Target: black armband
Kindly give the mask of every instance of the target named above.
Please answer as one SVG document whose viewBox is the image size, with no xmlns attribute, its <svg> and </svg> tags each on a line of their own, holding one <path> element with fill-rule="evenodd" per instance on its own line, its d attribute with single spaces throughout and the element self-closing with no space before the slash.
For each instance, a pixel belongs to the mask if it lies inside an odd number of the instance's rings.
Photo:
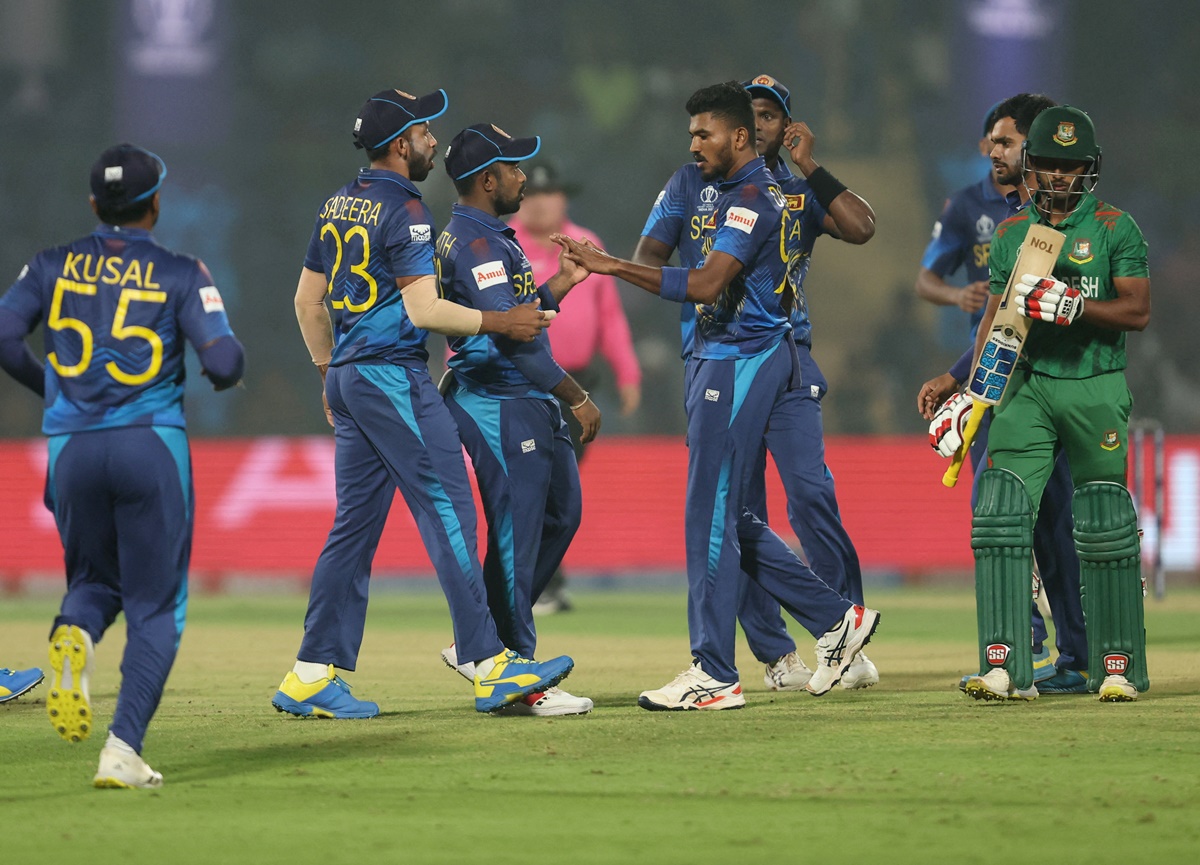
<svg viewBox="0 0 1200 865">
<path fill-rule="evenodd" d="M 806 179 L 814 195 L 823 208 L 828 210 L 834 199 L 843 192 L 847 190 L 846 186 L 839 181 L 823 167 L 819 166 Z"/>
</svg>

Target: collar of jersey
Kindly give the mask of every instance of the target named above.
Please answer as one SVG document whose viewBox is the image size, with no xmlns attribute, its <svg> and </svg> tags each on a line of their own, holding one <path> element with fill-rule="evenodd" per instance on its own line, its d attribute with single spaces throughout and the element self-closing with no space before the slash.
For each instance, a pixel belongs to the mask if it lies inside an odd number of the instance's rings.
<svg viewBox="0 0 1200 865">
<path fill-rule="evenodd" d="M 1092 192 L 1084 192 L 1079 203 L 1073 211 L 1055 227 L 1061 230 L 1065 227 L 1074 227 L 1081 223 L 1087 214 L 1094 212 L 1096 200 Z M 1048 224 L 1039 210 L 1035 207 L 1030 207 L 1029 209 L 1035 221 Z"/>
<path fill-rule="evenodd" d="M 493 231 L 504 233 L 511 238 L 515 233 L 513 228 L 498 218 L 472 206 L 454 202 L 452 206 L 452 216 L 462 217 L 476 222 Z"/>
<path fill-rule="evenodd" d="M 368 168 L 360 168 L 359 175 L 359 180 L 386 181 L 395 183 L 403 188 L 411 194 L 418 198 L 422 197 L 421 193 L 410 179 L 398 173 L 384 169 Z"/>
<path fill-rule="evenodd" d="M 128 238 L 151 239 L 153 235 L 149 229 L 137 228 L 132 228 L 101 223 L 97 227 L 93 233 L 113 237 Z"/>
<path fill-rule="evenodd" d="M 766 167 L 765 162 L 761 156 L 757 156 L 744 166 L 732 177 L 718 183 L 720 188 L 730 187 L 744 182 L 754 173 L 758 171 L 762 171 L 766 173 L 768 177 L 774 179 Z"/>
</svg>

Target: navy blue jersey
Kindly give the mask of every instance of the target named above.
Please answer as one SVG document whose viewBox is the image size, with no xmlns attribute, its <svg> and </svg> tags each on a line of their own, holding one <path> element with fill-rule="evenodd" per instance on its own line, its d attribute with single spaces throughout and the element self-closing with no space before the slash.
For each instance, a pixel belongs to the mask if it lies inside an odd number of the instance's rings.
<svg viewBox="0 0 1200 865">
<path fill-rule="evenodd" d="M 787 253 L 787 271 L 788 281 L 795 295 L 795 304 L 790 319 L 797 343 L 811 347 L 811 326 L 803 283 L 810 266 L 812 253 L 817 237 L 824 233 L 825 210 L 815 197 L 807 179 L 794 175 L 780 159 L 772 174 L 784 193 L 787 206 L 784 215 L 783 237 Z"/>
<path fill-rule="evenodd" d="M 43 433 L 54 435 L 125 426 L 183 426 L 184 338 L 197 350 L 220 337 L 233 335 L 220 296 L 207 269 L 198 259 L 173 252 L 159 245 L 147 230 L 101 225 L 90 235 L 67 245 L 41 251 L 24 269 L 0 301 L 0 306 L 17 315 L 31 332 L 43 320 L 47 355 Z"/>
<path fill-rule="evenodd" d="M 702 247 L 706 256 L 714 252 L 726 253 L 742 262 L 742 269 L 713 305 L 697 305 L 696 329 L 693 356 L 704 359 L 744 358 L 758 355 L 774 346 L 790 329 L 789 317 L 783 306 L 783 296 L 788 284 L 784 215 L 788 203 L 761 157 L 756 157 L 729 179 L 720 183 L 717 210 L 702 227 Z"/>
<path fill-rule="evenodd" d="M 330 366 L 352 363 L 424 364 L 428 358 L 425 347 L 427 332 L 414 326 L 406 313 L 396 278 L 434 275 L 434 221 L 413 182 L 396 172 L 370 168 L 360 170 L 358 177 L 327 200 L 318 214 L 304 264 L 307 269 L 325 273 L 332 305 L 335 343 Z"/>
<path fill-rule="evenodd" d="M 715 213 L 719 196 L 718 180 L 706 181 L 702 178 L 698 165 L 693 162 L 683 166 L 675 172 L 657 198 L 641 234 L 665 244 L 678 252 L 680 267 L 697 268 L 703 263 L 702 234 L 703 226 Z M 693 347 L 696 311 L 694 304 L 684 303 L 681 307 L 682 358 L 690 356 Z"/>
<path fill-rule="evenodd" d="M 939 219 L 934 226 L 931 239 L 922 257 L 921 265 L 943 279 L 961 266 L 965 268 L 967 282 L 988 281 L 991 237 L 998 225 L 1013 214 L 1012 204 L 994 187 L 990 175 L 960 190 L 948 198 Z M 985 310 L 981 309 L 970 317 L 971 334 L 975 332 Z"/>
<path fill-rule="evenodd" d="M 482 310 L 502 311 L 520 304 L 543 300 L 544 309 L 554 304 L 544 291 L 540 293 L 527 257 L 514 238 L 514 230 L 495 217 L 473 207 L 455 203 L 450 221 L 438 239 L 436 263 L 441 297 L 461 305 Z M 530 343 L 518 343 L 505 337 L 482 334 L 451 339 L 450 346 L 454 353 L 449 362 L 458 383 L 474 393 L 497 398 L 537 397 L 552 400 L 551 391 L 567 375 L 553 359 L 548 335 L 544 330 Z"/>
</svg>

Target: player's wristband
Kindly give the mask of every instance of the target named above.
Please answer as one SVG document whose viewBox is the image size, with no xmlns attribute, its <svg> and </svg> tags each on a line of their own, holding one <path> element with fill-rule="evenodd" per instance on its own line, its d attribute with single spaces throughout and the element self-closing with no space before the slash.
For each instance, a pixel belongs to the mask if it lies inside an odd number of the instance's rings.
<svg viewBox="0 0 1200 865">
<path fill-rule="evenodd" d="M 680 304 L 686 301 L 689 268 L 681 267 L 663 267 L 661 270 L 660 297 Z"/>
<path fill-rule="evenodd" d="M 819 166 L 806 179 L 818 202 L 827 210 L 838 195 L 847 190 L 846 186 L 839 181 L 823 167 Z"/>
<path fill-rule="evenodd" d="M 590 396 L 588 392 L 584 390 L 584 400 L 577 405 L 568 407 L 573 412 L 581 408 L 590 400 Z"/>
</svg>

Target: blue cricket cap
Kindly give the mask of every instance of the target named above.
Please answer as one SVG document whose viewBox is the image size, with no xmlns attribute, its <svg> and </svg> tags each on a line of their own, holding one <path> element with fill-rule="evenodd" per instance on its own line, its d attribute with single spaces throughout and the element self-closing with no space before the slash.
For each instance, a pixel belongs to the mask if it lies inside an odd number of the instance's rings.
<svg viewBox="0 0 1200 865">
<path fill-rule="evenodd" d="M 460 180 L 496 162 L 519 162 L 535 156 L 540 150 L 540 137 L 514 139 L 495 125 L 483 123 L 468 127 L 457 134 L 448 146 L 445 157 L 445 168 L 452 179 Z"/>
<path fill-rule="evenodd" d="M 91 169 L 90 184 L 93 196 L 100 207 L 113 211 L 121 211 L 149 198 L 160 188 L 167 174 L 166 166 L 162 159 L 148 150 L 126 143 L 109 148 L 101 154 Z"/>
<path fill-rule="evenodd" d="M 788 88 L 768 74 L 760 74 L 742 83 L 744 88 L 750 92 L 752 98 L 759 97 L 773 98 L 781 104 L 787 116 L 791 117 L 790 98 L 790 92 Z"/>
<path fill-rule="evenodd" d="M 424 96 L 417 97 L 399 90 L 383 90 L 373 96 L 364 104 L 355 121 L 353 134 L 355 147 L 359 149 L 373 150 L 387 144 L 413 125 L 429 121 L 444 114 L 448 107 L 448 98 L 444 90 L 440 89 Z"/>
</svg>

